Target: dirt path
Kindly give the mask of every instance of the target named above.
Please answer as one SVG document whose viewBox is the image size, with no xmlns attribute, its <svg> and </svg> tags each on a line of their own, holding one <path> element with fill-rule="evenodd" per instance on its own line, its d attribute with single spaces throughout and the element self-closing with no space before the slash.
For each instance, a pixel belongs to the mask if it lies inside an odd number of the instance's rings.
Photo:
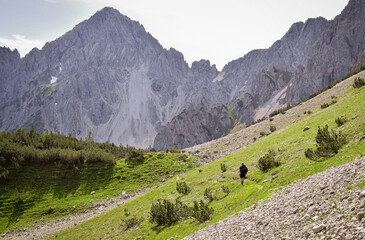
<svg viewBox="0 0 365 240">
<path fill-rule="evenodd" d="M 147 188 L 149 189 L 142 190 L 133 195 L 127 195 L 123 194 L 118 198 L 113 199 L 111 198 L 104 199 L 88 212 L 81 214 L 70 215 L 66 217 L 54 220 L 37 225 L 33 227 L 23 228 L 16 232 L 8 233 L 3 234 L 1 239 L 12 240 L 17 239 L 21 240 L 32 239 L 42 239 L 53 235 L 58 232 L 66 230 L 89 220 L 93 218 L 111 210 L 123 204 L 141 196 L 153 189 L 154 188 Z"/>
</svg>

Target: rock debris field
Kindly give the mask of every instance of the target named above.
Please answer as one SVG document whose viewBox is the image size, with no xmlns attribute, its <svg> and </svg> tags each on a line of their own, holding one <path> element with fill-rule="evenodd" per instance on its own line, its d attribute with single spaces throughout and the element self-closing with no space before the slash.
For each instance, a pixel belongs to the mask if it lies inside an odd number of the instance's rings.
<svg viewBox="0 0 365 240">
<path fill-rule="evenodd" d="M 299 180 L 278 192 L 265 201 L 262 200 L 248 208 L 235 214 L 228 218 L 207 227 L 185 238 L 186 239 L 287 239 L 341 239 L 345 240 L 356 239 L 365 239 L 365 186 L 357 187 L 357 184 L 365 180 L 365 156 L 354 161 L 343 165 L 330 168 L 327 170 L 309 177 L 303 180 Z"/>
</svg>

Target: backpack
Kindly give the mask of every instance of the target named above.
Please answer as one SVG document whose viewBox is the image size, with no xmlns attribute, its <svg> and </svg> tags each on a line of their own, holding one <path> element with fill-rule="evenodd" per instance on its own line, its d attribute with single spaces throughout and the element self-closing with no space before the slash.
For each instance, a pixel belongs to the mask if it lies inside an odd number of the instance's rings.
<svg viewBox="0 0 365 240">
<path fill-rule="evenodd" d="M 240 172 L 243 173 L 247 173 L 248 172 L 248 168 L 244 165 L 241 165 L 240 168 Z"/>
</svg>

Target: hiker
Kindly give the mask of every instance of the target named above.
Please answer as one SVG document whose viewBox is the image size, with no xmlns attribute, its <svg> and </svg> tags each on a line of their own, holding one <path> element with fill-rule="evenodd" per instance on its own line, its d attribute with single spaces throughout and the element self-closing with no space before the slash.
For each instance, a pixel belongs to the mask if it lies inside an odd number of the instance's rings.
<svg viewBox="0 0 365 240">
<path fill-rule="evenodd" d="M 244 164 L 243 162 L 239 169 L 241 181 L 241 185 L 243 185 L 244 180 L 248 171 L 248 169 Z"/>
</svg>

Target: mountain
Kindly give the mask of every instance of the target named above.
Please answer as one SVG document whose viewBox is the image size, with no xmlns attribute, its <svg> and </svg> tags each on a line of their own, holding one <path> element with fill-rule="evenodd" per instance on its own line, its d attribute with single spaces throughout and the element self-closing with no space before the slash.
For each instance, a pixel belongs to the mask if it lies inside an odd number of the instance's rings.
<svg viewBox="0 0 365 240">
<path fill-rule="evenodd" d="M 89 131 L 92 131 L 94 140 L 128 144 L 143 147 L 151 145 L 160 127 L 169 121 L 191 103 L 196 104 L 206 97 L 209 103 L 214 102 L 209 95 L 199 90 L 218 74 L 218 70 L 207 61 L 198 61 L 190 69 L 182 54 L 174 49 L 166 50 L 137 22 L 130 19 L 111 8 L 104 8 L 89 19 L 83 22 L 56 40 L 46 44 L 41 50 L 34 49 L 21 60 L 18 53 L 13 53 L 6 49 L 1 49 L 5 54 L 0 55 L 4 59 L 0 68 L 2 88 L 2 97 L 0 126 L 2 130 L 13 130 L 19 127 L 28 129 L 33 125 L 37 130 L 58 132 L 79 137 L 86 137 Z"/>
<path fill-rule="evenodd" d="M 11 131 L 19 127 L 28 129 L 32 126 L 41 131 L 51 131 L 85 138 L 91 130 L 94 140 L 134 145 L 138 147 L 159 146 L 163 149 L 171 147 L 166 139 L 174 139 L 180 131 L 166 131 L 177 123 L 189 127 L 188 119 L 176 121 L 174 117 L 185 111 L 186 116 L 192 116 L 201 102 L 214 111 L 213 104 L 219 104 L 230 110 L 231 116 L 242 122 L 249 123 L 289 103 L 293 104 L 307 97 L 321 88 L 346 75 L 365 49 L 364 9 L 365 1 L 350 0 L 348 5 L 339 16 L 330 21 L 320 17 L 293 24 L 287 33 L 268 49 L 255 50 L 238 59 L 227 64 L 220 73 L 207 59 L 194 62 L 190 68 L 181 53 L 174 49 L 164 49 L 144 28 L 141 24 L 121 14 L 117 10 L 108 7 L 101 10 L 89 19 L 79 24 L 73 29 L 54 41 L 48 43 L 40 50 L 34 49 L 22 59 L 17 52 L 4 48 L 0 48 L 0 126 L 1 130 Z M 204 126 L 203 122 L 194 122 L 193 127 L 181 129 L 186 137 L 191 134 L 195 127 Z M 197 139 L 211 139 L 203 137 L 190 141 L 189 145 L 200 143 Z M 212 138 L 220 136 L 214 134 L 206 134 Z M 225 134 L 228 130 L 219 133 Z M 159 132 L 159 137 L 154 141 Z"/>
<path fill-rule="evenodd" d="M 248 123 L 269 115 L 273 111 L 290 104 L 295 104 L 337 80 L 341 79 L 349 73 L 351 67 L 360 59 L 355 67 L 359 68 L 363 63 L 360 57 L 365 49 L 365 1 L 350 0 L 345 9 L 333 20 L 329 21 L 321 17 L 309 19 L 305 22 L 294 23 L 282 39 L 275 42 L 270 48 L 251 51 L 243 57 L 228 63 L 218 75 L 223 88 L 228 95 L 224 95 L 226 102 L 222 102 L 233 109 L 234 115 L 242 122 Z M 159 139 L 155 138 L 155 146 L 161 143 L 156 143 Z M 188 134 L 195 134 L 191 130 Z"/>
<path fill-rule="evenodd" d="M 167 124 L 157 135 L 154 142 L 154 149 L 162 150 L 167 147 L 177 148 L 181 149 L 201 143 L 227 135 L 234 126 L 235 121 L 234 117 L 230 115 L 229 111 L 226 106 L 219 104 L 208 106 L 203 103 L 201 103 L 195 106 L 191 105 L 181 113 L 174 117 L 172 121 Z"/>
</svg>

